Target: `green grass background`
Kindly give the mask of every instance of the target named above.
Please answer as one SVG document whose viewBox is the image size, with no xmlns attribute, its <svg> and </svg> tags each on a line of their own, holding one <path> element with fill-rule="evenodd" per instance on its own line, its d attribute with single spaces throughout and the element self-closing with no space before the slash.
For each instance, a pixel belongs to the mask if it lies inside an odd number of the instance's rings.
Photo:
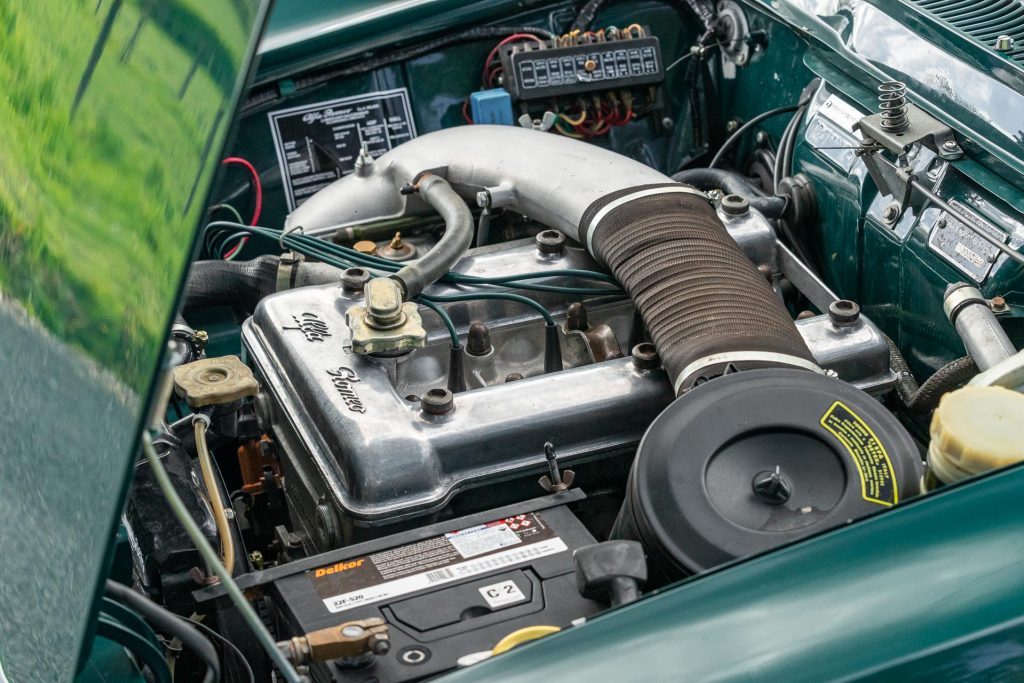
<svg viewBox="0 0 1024 683">
<path fill-rule="evenodd" d="M 230 112 L 228 105 L 235 70 L 242 58 L 257 4 L 246 0 L 125 0 L 120 7 L 90 83 L 73 117 L 72 100 L 114 0 L 18 0 L 0 3 L 0 294 L 15 298 L 45 327 L 84 351 L 137 391 L 144 388 L 162 345 L 160 337 L 195 228 L 203 211 L 202 204 Z M 185 205 L 201 168 L 202 154 L 219 111 L 224 112 L 219 133 L 213 140 L 207 166 L 187 210 Z M 129 56 L 121 55 L 143 16 L 148 17 Z M 198 52 L 201 64 L 182 96 L 181 90 Z"/>
</svg>

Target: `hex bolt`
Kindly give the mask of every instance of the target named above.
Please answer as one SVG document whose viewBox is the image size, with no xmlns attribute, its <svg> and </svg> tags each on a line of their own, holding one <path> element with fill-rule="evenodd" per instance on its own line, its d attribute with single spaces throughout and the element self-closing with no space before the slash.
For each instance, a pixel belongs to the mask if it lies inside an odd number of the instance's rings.
<svg viewBox="0 0 1024 683">
<path fill-rule="evenodd" d="M 490 204 L 490 193 L 485 190 L 483 190 L 476 193 L 476 202 L 479 208 L 488 208 Z"/>
<path fill-rule="evenodd" d="M 728 215 L 738 216 L 746 214 L 749 209 L 749 202 L 742 196 L 734 194 L 727 194 L 721 198 L 720 206 L 723 212 Z"/>
<path fill-rule="evenodd" d="M 942 145 L 943 149 L 947 151 L 955 151 L 959 150 L 959 146 L 956 141 L 952 139 L 947 139 Z"/>
<path fill-rule="evenodd" d="M 792 488 L 790 484 L 782 475 L 778 467 L 773 471 L 766 471 L 756 474 L 752 481 L 752 488 L 754 495 L 762 501 L 771 505 L 779 505 L 788 501 L 792 494 Z"/>
<path fill-rule="evenodd" d="M 565 235 L 556 230 L 545 230 L 537 234 L 535 239 L 538 250 L 544 254 L 560 254 L 564 251 L 566 240 Z"/>
<path fill-rule="evenodd" d="M 479 322 L 475 322 L 469 327 L 466 345 L 466 351 L 469 355 L 476 356 L 487 356 L 493 349 L 491 342 L 489 329 L 486 324 Z"/>
<path fill-rule="evenodd" d="M 635 345 L 632 350 L 631 354 L 634 366 L 640 370 L 651 370 L 660 366 L 660 358 L 654 345 L 650 343 L 645 342 Z"/>
<path fill-rule="evenodd" d="M 504 382 L 508 383 L 525 379 L 524 375 L 518 372 L 510 372 L 505 378 Z"/>
<path fill-rule="evenodd" d="M 1010 309 L 1004 297 L 998 295 L 991 298 L 990 305 L 991 309 L 995 312 L 1005 312 Z"/>
<path fill-rule="evenodd" d="M 566 329 L 574 331 L 586 331 L 589 327 L 588 315 L 586 309 L 582 303 L 578 302 L 574 302 L 567 308 L 566 315 Z"/>
<path fill-rule="evenodd" d="M 421 407 L 423 412 L 430 415 L 438 416 L 447 414 L 453 411 L 455 407 L 453 394 L 447 388 L 433 388 L 424 393 L 421 399 Z"/>
<path fill-rule="evenodd" d="M 377 250 L 377 246 L 375 242 L 371 240 L 360 240 L 353 245 L 353 249 L 362 254 L 369 255 L 375 255 Z"/>
<path fill-rule="evenodd" d="M 944 218 L 940 218 L 936 223 L 937 228 L 939 229 L 943 229 L 947 227 L 947 220 Z"/>
<path fill-rule="evenodd" d="M 343 271 L 340 279 L 342 287 L 345 291 L 354 292 L 362 291 L 370 278 L 369 272 L 362 268 L 353 267 Z"/>
<path fill-rule="evenodd" d="M 882 215 L 883 220 L 888 223 L 894 223 L 899 218 L 900 210 L 898 206 L 894 204 L 891 204 L 883 210 Z"/>
<path fill-rule="evenodd" d="M 813 311 L 807 310 L 803 310 L 797 314 L 796 319 L 801 320 L 808 319 L 816 317 L 816 315 Z"/>
<path fill-rule="evenodd" d="M 830 303 L 828 309 L 828 314 L 832 323 L 836 325 L 850 325 L 855 323 L 859 320 L 860 312 L 860 308 L 858 304 L 852 301 L 841 299 Z"/>
<path fill-rule="evenodd" d="M 1009 52 L 1013 49 L 1015 41 L 1011 35 L 1003 34 L 997 37 L 995 41 L 994 50 L 1001 52 Z"/>
</svg>

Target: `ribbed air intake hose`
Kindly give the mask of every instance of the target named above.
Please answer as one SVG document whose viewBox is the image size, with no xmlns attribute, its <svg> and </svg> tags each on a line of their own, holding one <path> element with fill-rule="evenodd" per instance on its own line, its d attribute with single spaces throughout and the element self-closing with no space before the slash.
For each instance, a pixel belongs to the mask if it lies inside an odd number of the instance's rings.
<svg viewBox="0 0 1024 683">
<path fill-rule="evenodd" d="M 778 364 L 813 365 L 813 358 L 784 306 L 764 277 L 738 247 L 706 199 L 691 188 L 675 185 L 647 185 L 612 193 L 594 202 L 583 215 L 579 231 L 592 254 L 609 268 L 629 293 L 650 332 L 677 393 L 687 388 L 694 371 L 713 365 L 724 354 L 740 352 L 765 365 Z"/>
</svg>

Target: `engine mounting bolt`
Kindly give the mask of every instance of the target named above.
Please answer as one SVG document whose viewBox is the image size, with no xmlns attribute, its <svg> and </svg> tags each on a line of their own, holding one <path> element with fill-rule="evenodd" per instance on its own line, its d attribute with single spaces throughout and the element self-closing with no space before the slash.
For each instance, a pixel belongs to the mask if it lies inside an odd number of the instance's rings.
<svg viewBox="0 0 1024 683">
<path fill-rule="evenodd" d="M 1012 50 L 1015 42 L 1013 36 L 1006 34 L 1002 34 L 997 37 L 995 43 L 995 50 L 1002 52 L 1008 52 Z"/>
<path fill-rule="evenodd" d="M 742 196 L 734 194 L 727 194 L 721 198 L 720 206 L 723 212 L 728 215 L 733 215 L 737 216 L 746 214 L 749 209 L 749 202 Z"/>
<path fill-rule="evenodd" d="M 447 388 L 435 388 L 429 390 L 424 393 L 421 399 L 421 407 L 424 413 L 431 415 L 444 415 L 453 411 L 455 407 L 453 394 Z"/>
<path fill-rule="evenodd" d="M 535 239 L 538 250 L 543 254 L 560 254 L 564 251 L 566 239 L 562 233 L 556 230 L 545 230 L 537 234 Z"/>
<path fill-rule="evenodd" d="M 792 494 L 792 488 L 788 481 L 782 476 L 778 467 L 773 471 L 766 471 L 756 474 L 752 482 L 752 488 L 756 497 L 762 501 L 771 505 L 779 505 L 788 501 Z"/>
<path fill-rule="evenodd" d="M 466 351 L 469 355 L 476 356 L 487 356 L 493 349 L 490 337 L 489 329 L 486 324 L 479 322 L 475 322 L 470 325 L 468 332 L 466 346 Z"/>
<path fill-rule="evenodd" d="M 342 288 L 347 291 L 354 292 L 362 291 L 370 278 L 369 272 L 362 268 L 354 267 L 343 271 L 340 279 Z"/>
<path fill-rule="evenodd" d="M 840 299 L 829 304 L 828 313 L 830 320 L 836 325 L 848 325 L 856 323 L 859 319 L 860 312 L 860 308 L 858 304 L 849 300 Z"/>
<path fill-rule="evenodd" d="M 991 309 L 995 312 L 1003 312 L 1008 311 L 1009 307 L 1004 297 L 997 295 L 992 298 L 990 302 Z"/>
<path fill-rule="evenodd" d="M 508 374 L 505 378 L 504 382 L 508 383 L 525 379 L 525 378 L 521 373 L 517 372 L 513 372 Z"/>
<path fill-rule="evenodd" d="M 644 342 L 636 345 L 632 349 L 631 354 L 634 366 L 640 370 L 651 370 L 660 366 L 660 358 L 657 352 L 656 348 L 653 344 Z"/>
<path fill-rule="evenodd" d="M 578 302 L 574 302 L 567 308 L 566 329 L 573 331 L 586 331 L 589 327 L 588 315 L 586 309 L 582 303 Z"/>
</svg>

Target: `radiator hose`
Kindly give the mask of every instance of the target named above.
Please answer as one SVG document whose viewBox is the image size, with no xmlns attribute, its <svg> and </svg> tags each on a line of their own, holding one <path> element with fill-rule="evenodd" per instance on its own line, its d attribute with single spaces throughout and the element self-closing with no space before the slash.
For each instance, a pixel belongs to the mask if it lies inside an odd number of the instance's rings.
<svg viewBox="0 0 1024 683">
<path fill-rule="evenodd" d="M 215 306 L 229 306 L 241 313 L 251 313 L 261 299 L 276 291 L 279 257 L 267 255 L 248 261 L 232 261 L 206 260 L 194 262 L 188 277 L 182 309 L 186 311 Z"/>
</svg>

